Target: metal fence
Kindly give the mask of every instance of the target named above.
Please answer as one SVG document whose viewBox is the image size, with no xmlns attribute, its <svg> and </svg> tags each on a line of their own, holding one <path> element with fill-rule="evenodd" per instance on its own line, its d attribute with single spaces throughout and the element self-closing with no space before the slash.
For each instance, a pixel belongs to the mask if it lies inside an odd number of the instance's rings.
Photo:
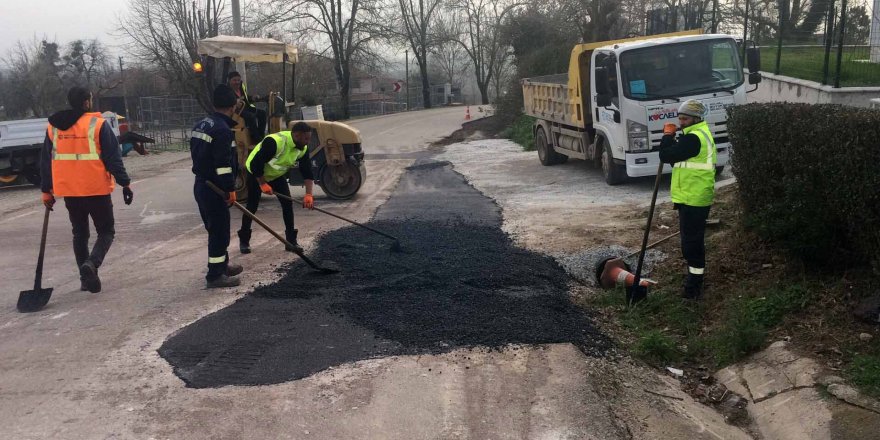
<svg viewBox="0 0 880 440">
<path fill-rule="evenodd" d="M 701 28 L 708 32 L 720 32 L 734 34 L 740 39 L 754 41 L 761 50 L 763 71 L 817 82 L 835 87 L 880 86 L 880 13 L 875 6 L 878 0 L 813 0 L 809 2 L 789 0 L 766 1 L 760 0 L 684 0 L 671 8 L 664 2 L 656 2 L 656 7 L 648 7 L 644 31 L 646 35 L 690 29 Z"/>
<path fill-rule="evenodd" d="M 198 121 L 206 116 L 206 112 L 191 95 L 174 95 L 166 96 L 141 97 L 139 101 L 140 107 L 138 132 L 156 140 L 156 144 L 151 148 L 163 151 L 184 151 L 188 149 L 192 128 Z"/>
<path fill-rule="evenodd" d="M 828 0 L 812 2 L 808 10 L 798 14 L 786 9 L 787 2 L 776 3 L 774 23 L 762 23 L 759 19 L 750 17 L 749 27 L 760 47 L 764 63 L 763 70 L 779 74 L 808 80 L 835 87 L 868 86 L 880 86 L 880 28 L 880 21 L 872 4 L 865 0 Z"/>
</svg>

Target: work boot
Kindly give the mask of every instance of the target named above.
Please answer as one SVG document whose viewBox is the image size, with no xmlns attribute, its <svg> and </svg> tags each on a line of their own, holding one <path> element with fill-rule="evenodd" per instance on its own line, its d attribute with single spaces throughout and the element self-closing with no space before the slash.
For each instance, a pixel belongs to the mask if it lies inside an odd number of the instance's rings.
<svg viewBox="0 0 880 440">
<path fill-rule="evenodd" d="M 285 247 L 287 251 L 292 252 L 303 253 L 303 248 L 298 245 L 297 241 L 298 229 L 289 229 L 285 231 L 286 239 L 289 243 L 293 245 L 293 247 L 287 246 Z"/>
<path fill-rule="evenodd" d="M 81 284 L 80 291 L 88 291 L 88 287 L 86 284 L 85 280 L 81 279 Z"/>
<path fill-rule="evenodd" d="M 251 253 L 251 249 L 249 243 L 251 236 L 251 229 L 246 230 L 242 229 L 238 231 L 240 251 L 243 254 L 247 254 Z"/>
<path fill-rule="evenodd" d="M 702 298 L 703 294 L 703 275 L 688 274 L 684 286 L 684 290 L 682 296 L 683 298 L 693 300 L 698 300 Z"/>
<path fill-rule="evenodd" d="M 97 293 L 101 291 L 101 283 L 96 266 L 90 260 L 86 260 L 80 267 L 79 269 L 83 287 L 91 293 Z"/>
<path fill-rule="evenodd" d="M 240 265 L 228 263 L 227 266 L 226 270 L 225 275 L 229 277 L 233 277 L 238 275 L 243 272 L 243 267 Z"/>
<path fill-rule="evenodd" d="M 215 288 L 220 288 L 235 287 L 240 285 L 240 280 L 236 277 L 228 276 L 224 274 L 217 278 L 216 279 L 207 281 L 206 285 L 208 289 Z"/>
</svg>

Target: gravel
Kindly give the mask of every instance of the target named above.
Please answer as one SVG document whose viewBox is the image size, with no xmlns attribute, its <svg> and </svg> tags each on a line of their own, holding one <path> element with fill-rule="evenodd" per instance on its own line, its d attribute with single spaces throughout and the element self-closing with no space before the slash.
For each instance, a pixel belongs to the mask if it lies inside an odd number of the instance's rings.
<svg viewBox="0 0 880 440">
<path fill-rule="evenodd" d="M 607 259 L 624 257 L 636 250 L 617 245 L 590 248 L 578 253 L 557 255 L 555 257 L 561 267 L 572 277 L 589 286 L 598 286 L 597 276 L 600 268 L 600 264 Z M 649 249 L 646 253 L 642 272 L 644 277 L 649 275 L 656 264 L 666 259 L 667 255 L 659 250 Z M 632 273 L 636 270 L 638 255 L 625 259 L 625 263 L 630 266 Z"/>
</svg>

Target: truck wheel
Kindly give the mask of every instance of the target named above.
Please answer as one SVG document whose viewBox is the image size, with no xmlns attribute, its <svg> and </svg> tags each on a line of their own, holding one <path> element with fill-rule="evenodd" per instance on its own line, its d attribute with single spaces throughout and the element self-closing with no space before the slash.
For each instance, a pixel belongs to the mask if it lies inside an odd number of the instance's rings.
<svg viewBox="0 0 880 440">
<path fill-rule="evenodd" d="M 620 184 L 626 181 L 627 177 L 625 169 L 623 166 L 615 164 L 613 158 L 610 147 L 605 139 L 601 141 L 603 146 L 601 159 L 602 169 L 606 183 L 613 186 Z"/>
<path fill-rule="evenodd" d="M 535 142 L 541 164 L 547 166 L 564 163 L 567 161 L 568 157 L 562 154 L 557 153 L 549 143 L 545 132 L 543 128 L 539 127 L 536 132 L 535 137 Z"/>
<path fill-rule="evenodd" d="M 40 186 L 41 180 L 41 176 L 39 171 L 35 168 L 26 168 L 22 174 L 29 183 L 36 186 Z"/>
</svg>

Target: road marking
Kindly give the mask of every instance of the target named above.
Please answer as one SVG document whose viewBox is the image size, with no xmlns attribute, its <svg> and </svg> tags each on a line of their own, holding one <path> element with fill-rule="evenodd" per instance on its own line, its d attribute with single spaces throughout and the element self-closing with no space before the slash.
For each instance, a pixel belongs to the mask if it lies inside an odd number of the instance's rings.
<svg viewBox="0 0 880 440">
<path fill-rule="evenodd" d="M 203 228 L 203 225 L 200 224 L 170 239 L 165 241 L 154 247 L 148 250 L 137 258 L 137 261 L 145 257 L 153 252 L 162 248 L 169 244 L 177 241 L 184 236 L 196 230 L 196 229 Z"/>
<path fill-rule="evenodd" d="M 4 224 L 23 217 L 40 212 L 39 210 L 33 210 L 35 211 L 31 211 L 17 215 L 2 221 L 0 221 L 0 224 Z"/>
</svg>

